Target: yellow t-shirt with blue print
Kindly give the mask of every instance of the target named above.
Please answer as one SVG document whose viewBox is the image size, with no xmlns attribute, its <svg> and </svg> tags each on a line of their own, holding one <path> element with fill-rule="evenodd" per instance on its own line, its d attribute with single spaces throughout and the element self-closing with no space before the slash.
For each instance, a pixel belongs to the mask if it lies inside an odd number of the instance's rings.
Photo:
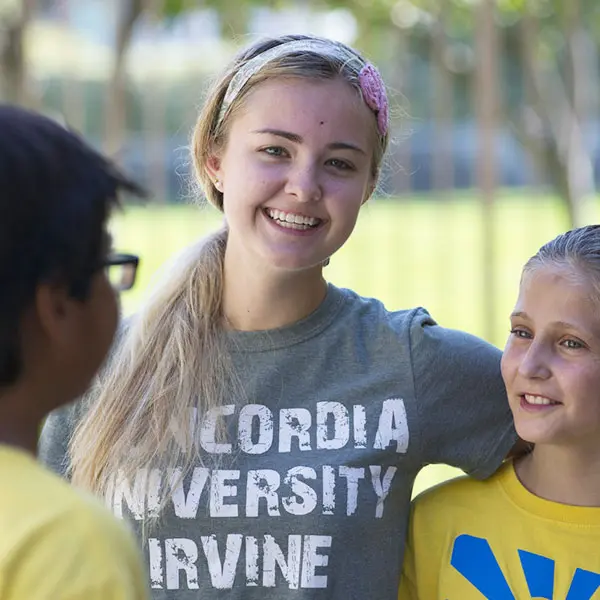
<svg viewBox="0 0 600 600">
<path fill-rule="evenodd" d="M 124 527 L 95 499 L 77 491 L 64 481 L 43 468 L 31 454 L 6 446 L 0 446 L 0 600 L 145 600 L 147 596 L 147 585 L 134 539 Z"/>
<path fill-rule="evenodd" d="M 600 508 L 569 506 L 545 500 L 530 493 L 518 480 L 512 462 L 507 462 L 496 474 L 484 482 L 462 477 L 427 491 L 414 501 L 399 594 L 399 600 L 511 600 L 534 599 L 561 600 L 600 600 Z"/>
</svg>

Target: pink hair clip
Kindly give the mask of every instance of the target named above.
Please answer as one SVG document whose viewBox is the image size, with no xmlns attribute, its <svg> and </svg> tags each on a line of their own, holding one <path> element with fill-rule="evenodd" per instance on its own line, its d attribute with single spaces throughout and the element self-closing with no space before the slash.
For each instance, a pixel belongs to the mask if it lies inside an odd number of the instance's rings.
<svg viewBox="0 0 600 600">
<path fill-rule="evenodd" d="M 383 136 L 387 133 L 388 129 L 389 107 L 384 83 L 379 72 L 371 63 L 367 63 L 361 70 L 359 74 L 359 81 L 365 102 L 376 113 L 379 133 Z"/>
</svg>

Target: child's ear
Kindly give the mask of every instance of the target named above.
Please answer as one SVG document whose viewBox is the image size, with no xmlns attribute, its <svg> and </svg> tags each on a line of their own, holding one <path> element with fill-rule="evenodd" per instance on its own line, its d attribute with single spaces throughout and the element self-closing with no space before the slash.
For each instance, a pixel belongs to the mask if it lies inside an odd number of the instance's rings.
<svg viewBox="0 0 600 600">
<path fill-rule="evenodd" d="M 72 314 L 74 299 L 70 297 L 66 286 L 54 283 L 45 283 L 38 286 L 35 296 L 35 308 L 40 326 L 45 335 L 49 338 L 61 344 L 69 334 L 70 322 Z"/>
</svg>

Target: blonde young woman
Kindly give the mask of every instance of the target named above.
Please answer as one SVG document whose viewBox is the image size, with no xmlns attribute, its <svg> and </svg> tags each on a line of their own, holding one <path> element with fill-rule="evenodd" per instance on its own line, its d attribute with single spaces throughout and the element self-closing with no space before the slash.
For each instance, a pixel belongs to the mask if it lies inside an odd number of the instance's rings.
<svg viewBox="0 0 600 600">
<path fill-rule="evenodd" d="M 361 207 L 374 191 L 388 139 L 388 105 L 384 85 L 376 68 L 347 46 L 315 37 L 287 36 L 254 45 L 238 55 L 210 92 L 193 134 L 192 152 L 198 180 L 210 202 L 225 214 L 226 227 L 191 247 L 127 326 L 93 398 L 48 420 L 40 447 L 47 462 L 70 476 L 75 484 L 102 496 L 118 515 L 131 520 L 140 532 L 154 599 L 262 599 L 383 600 L 396 598 L 412 484 L 424 464 L 446 462 L 484 478 L 497 468 L 516 439 L 499 371 L 500 351 L 473 336 L 439 327 L 423 308 L 389 313 L 381 303 L 325 282 L 322 265 L 349 239 Z"/>
</svg>

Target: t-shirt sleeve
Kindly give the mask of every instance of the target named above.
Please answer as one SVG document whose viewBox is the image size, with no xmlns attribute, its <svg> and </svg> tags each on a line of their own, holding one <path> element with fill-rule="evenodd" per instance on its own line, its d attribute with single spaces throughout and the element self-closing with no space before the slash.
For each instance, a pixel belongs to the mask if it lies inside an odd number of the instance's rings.
<svg viewBox="0 0 600 600">
<path fill-rule="evenodd" d="M 38 459 L 48 468 L 62 477 L 68 477 L 69 460 L 68 449 L 70 439 L 83 410 L 84 398 L 73 403 L 62 407 L 50 413 L 45 420 L 38 442 Z"/>
<path fill-rule="evenodd" d="M 457 467 L 476 478 L 486 478 L 497 469 L 517 439 L 500 371 L 501 351 L 481 339 L 467 333 L 439 326 L 423 308 L 415 312 L 410 325 L 410 345 L 417 413 L 419 418 L 419 447 L 425 464 L 443 463 Z"/>
<path fill-rule="evenodd" d="M 59 408 L 50 413 L 46 418 L 38 442 L 38 459 L 48 468 L 59 475 L 68 478 L 69 472 L 69 460 L 68 449 L 70 440 L 77 425 L 89 407 L 100 394 L 102 382 L 100 373 L 95 379 L 86 394 L 72 403 Z M 115 352 L 125 335 L 132 321 L 132 316 L 121 321 L 120 325 L 105 365 L 109 363 L 111 355 Z"/>
<path fill-rule="evenodd" d="M 404 556 L 398 594 L 398 600 L 418 600 L 418 593 L 416 575 L 416 570 L 414 550 L 412 536 L 412 522 L 409 530 L 409 534 L 405 546 Z"/>
<path fill-rule="evenodd" d="M 445 597 L 440 594 L 438 574 L 442 568 L 442 557 L 445 546 L 446 533 L 443 529 L 439 529 L 439 516 L 444 510 L 444 485 L 428 490 L 416 498 L 411 505 L 410 518 L 398 594 L 398 600 L 422 600 Z"/>
<path fill-rule="evenodd" d="M 2 595 L 3 600 L 121 600 L 148 600 L 149 594 L 140 555 L 132 535 L 125 527 L 105 510 L 96 517 L 72 518 L 65 513 L 64 517 L 38 530 L 35 537 L 25 541 L 24 546 L 15 556 L 10 569 L 10 582 L 8 596 Z"/>
</svg>

